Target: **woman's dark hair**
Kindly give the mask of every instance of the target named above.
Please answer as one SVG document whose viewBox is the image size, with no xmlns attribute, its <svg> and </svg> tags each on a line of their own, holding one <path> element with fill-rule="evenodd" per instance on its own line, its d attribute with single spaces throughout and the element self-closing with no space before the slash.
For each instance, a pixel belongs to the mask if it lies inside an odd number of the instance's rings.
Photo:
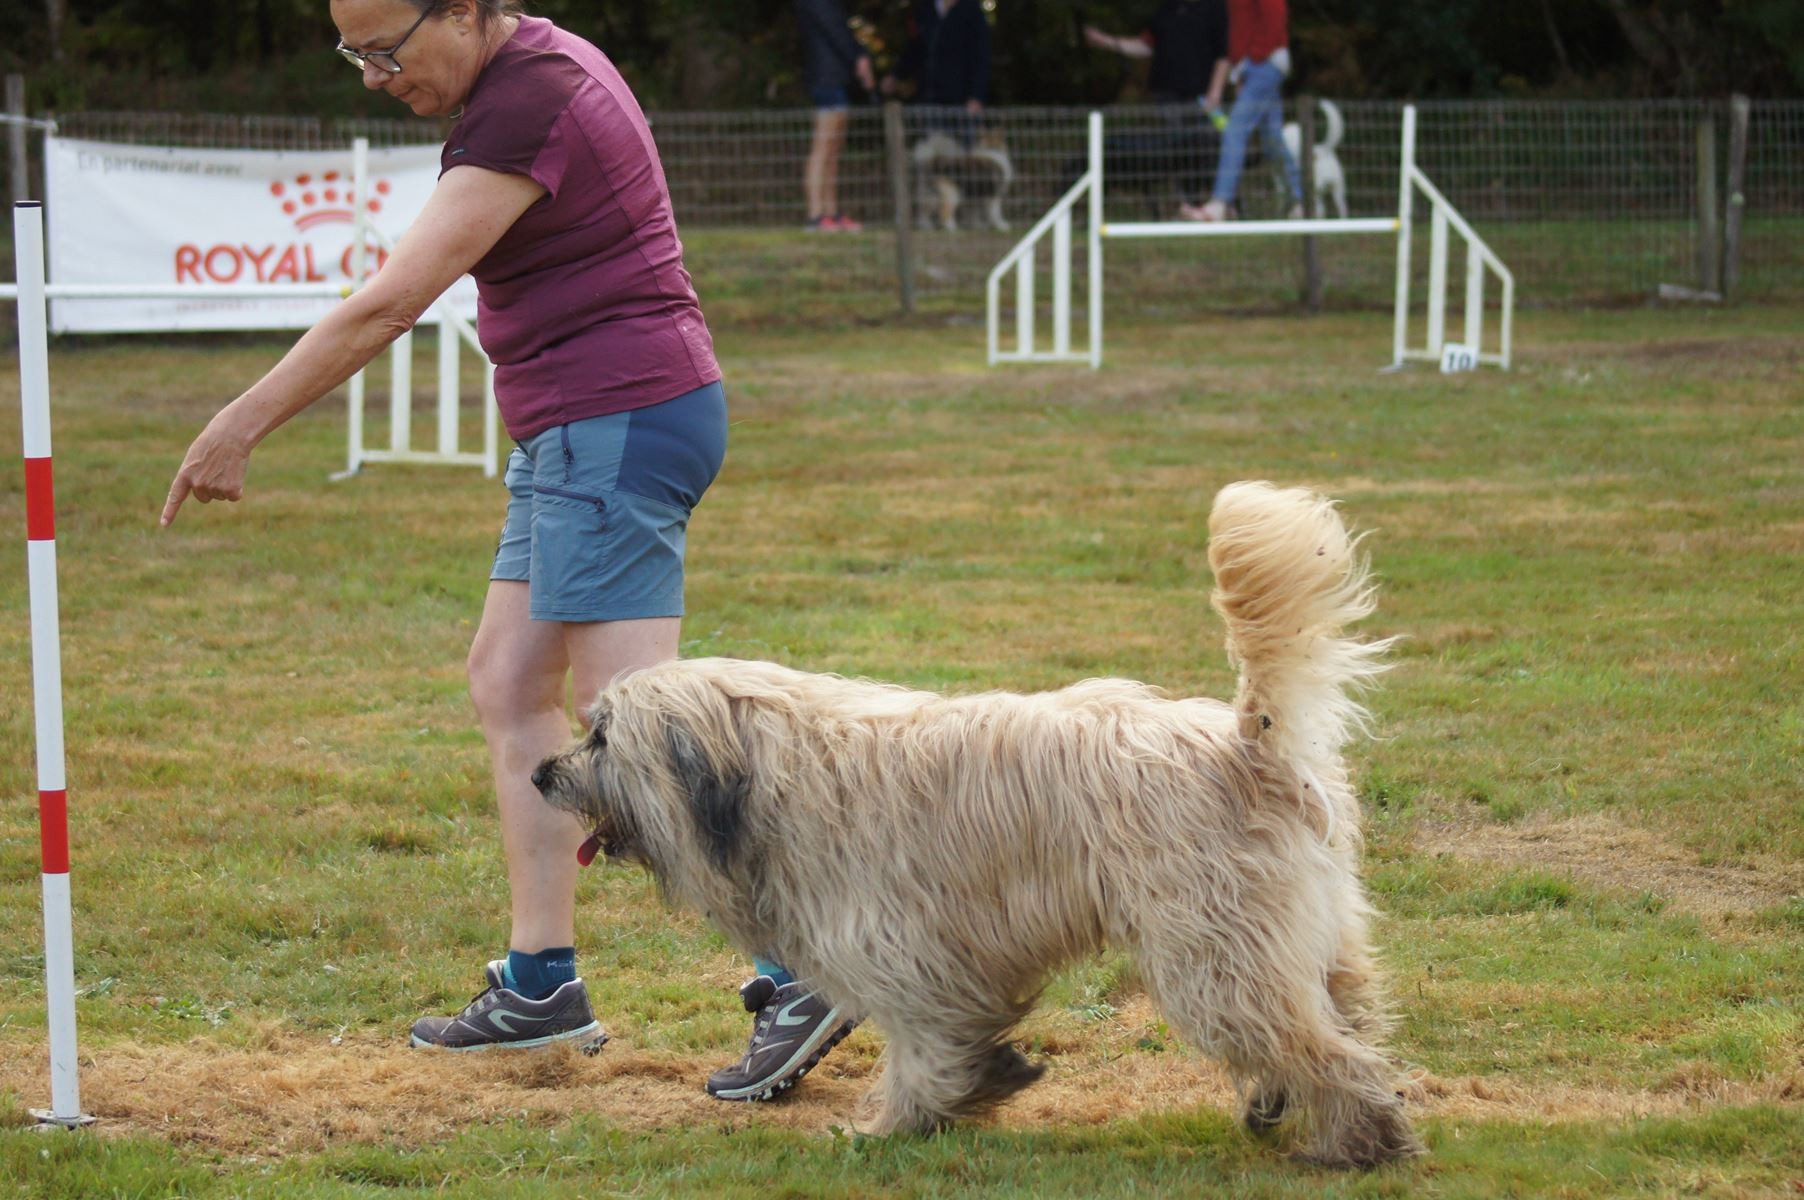
<svg viewBox="0 0 1804 1200">
<path fill-rule="evenodd" d="M 506 17 L 523 15 L 524 7 L 520 0 L 468 0 L 475 9 L 478 30 L 486 31 L 493 23 Z M 441 11 L 449 7 L 451 0 L 409 0 L 418 12 L 433 13 Z"/>
</svg>

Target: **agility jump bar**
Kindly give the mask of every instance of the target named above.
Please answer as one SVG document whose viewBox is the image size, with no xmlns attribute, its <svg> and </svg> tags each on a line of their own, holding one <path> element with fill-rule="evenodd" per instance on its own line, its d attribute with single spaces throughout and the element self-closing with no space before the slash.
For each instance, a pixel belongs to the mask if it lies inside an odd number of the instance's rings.
<svg viewBox="0 0 1804 1200">
<path fill-rule="evenodd" d="M 1388 218 L 1265 220 L 1209 222 L 1105 222 L 1099 230 L 1103 238 L 1162 238 L 1176 236 L 1226 236 L 1315 235 L 1397 233 L 1401 227 L 1400 219 Z"/>
</svg>

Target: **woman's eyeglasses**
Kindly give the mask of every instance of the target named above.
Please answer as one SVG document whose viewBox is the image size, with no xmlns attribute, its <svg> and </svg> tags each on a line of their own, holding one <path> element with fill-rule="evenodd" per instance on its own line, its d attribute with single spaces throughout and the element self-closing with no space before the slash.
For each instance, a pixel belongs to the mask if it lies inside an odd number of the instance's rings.
<svg viewBox="0 0 1804 1200">
<path fill-rule="evenodd" d="M 434 12 L 435 5 L 427 8 L 396 44 L 385 50 L 361 52 L 346 46 L 341 38 L 335 48 L 338 54 L 361 71 L 369 64 L 390 75 L 399 75 L 403 70 L 395 55 L 422 23 Z"/>
</svg>

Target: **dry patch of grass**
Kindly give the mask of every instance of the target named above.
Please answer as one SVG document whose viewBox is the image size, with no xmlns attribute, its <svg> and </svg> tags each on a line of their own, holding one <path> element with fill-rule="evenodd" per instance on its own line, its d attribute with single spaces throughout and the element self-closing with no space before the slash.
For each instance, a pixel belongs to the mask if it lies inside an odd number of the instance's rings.
<svg viewBox="0 0 1804 1200">
<path fill-rule="evenodd" d="M 318 1152 L 333 1143 L 428 1145 L 487 1122 L 522 1120 L 548 1128 L 585 1115 L 626 1131 L 785 1129 L 821 1134 L 857 1128 L 879 1067 L 880 1037 L 861 1029 L 783 1100 L 763 1104 L 724 1104 L 705 1096 L 701 1084 L 718 1060 L 611 1043 L 592 1059 L 571 1049 L 455 1056 L 412 1050 L 390 1038 L 347 1037 L 328 1045 L 323 1039 L 275 1030 L 250 1047 L 229 1047 L 201 1037 L 175 1045 L 114 1044 L 83 1054 L 83 1103 L 106 1135 L 142 1134 L 228 1155 L 279 1158 Z M 978 1125 L 1013 1130 L 1090 1126 L 1203 1108 L 1233 1111 L 1237 1099 L 1229 1076 L 1210 1060 L 1176 1047 L 1163 1054 L 1124 1053 L 1109 1036 L 1070 1041 L 1051 1036 L 1058 1052 L 1036 1057 L 1049 1067 L 1045 1078 Z M 1747 1083 L 1693 1070 L 1649 1090 L 1520 1083 L 1496 1076 L 1416 1074 L 1410 1099 L 1416 1116 L 1495 1120 L 1584 1121 L 1683 1115 L 1721 1106 L 1804 1100 L 1804 1070 L 1784 1079 Z M 0 1045 L 0 1074 L 15 1078 L 41 1069 L 42 1046 L 14 1040 Z M 1157 1014 L 1142 996 L 1126 998 L 1115 1032 L 1157 1029 Z"/>
<path fill-rule="evenodd" d="M 822 1132 L 857 1127 L 863 1098 L 877 1075 L 881 1038 L 860 1029 L 785 1099 L 767 1104 L 726 1104 L 707 1097 L 701 1085 L 719 1058 L 640 1049 L 616 1040 L 591 1059 L 569 1049 L 453 1056 L 408 1049 L 391 1038 L 345 1037 L 337 1044 L 288 1032 L 272 1032 L 253 1047 L 229 1047 L 204 1038 L 174 1045 L 115 1044 L 83 1053 L 83 1103 L 109 1133 L 144 1133 L 233 1154 L 275 1157 L 317 1151 L 330 1142 L 425 1144 L 482 1122 L 520 1118 L 552 1125 L 586 1113 L 625 1130 L 785 1128 Z M 1051 1056 L 1047 1077 L 987 1123 L 1009 1128 L 1098 1124 L 1139 1114 L 1233 1104 L 1233 1091 L 1225 1074 L 1201 1057 L 1185 1053 L 1123 1055 L 1092 1045 Z M 16 1041 L 0 1045 L 0 1074 L 15 1078 L 41 1071 L 42 1045 Z"/>
<path fill-rule="evenodd" d="M 1489 865 L 1505 865 L 1558 873 L 1590 888 L 1658 897 L 1673 911 L 1691 914 L 1718 929 L 1733 919 L 1771 909 L 1804 892 L 1804 863 L 1746 858 L 1730 864 L 1710 865 L 1700 862 L 1696 854 L 1666 840 L 1653 831 L 1626 825 L 1600 813 L 1563 820 L 1534 820 L 1514 825 L 1475 821 L 1425 824 L 1417 829 L 1414 842 L 1420 850 Z"/>
<path fill-rule="evenodd" d="M 1435 1116 L 1456 1119 L 1527 1121 L 1616 1121 L 1695 1114 L 1718 1108 L 1751 1104 L 1795 1102 L 1804 1096 L 1804 1069 L 1786 1079 L 1755 1084 L 1725 1079 L 1708 1072 L 1678 1072 L 1656 1089 L 1612 1089 L 1574 1085 L 1524 1084 L 1493 1076 L 1442 1077 L 1425 1074 L 1418 1079 L 1418 1094 L 1413 1098 L 1420 1111 Z"/>
</svg>

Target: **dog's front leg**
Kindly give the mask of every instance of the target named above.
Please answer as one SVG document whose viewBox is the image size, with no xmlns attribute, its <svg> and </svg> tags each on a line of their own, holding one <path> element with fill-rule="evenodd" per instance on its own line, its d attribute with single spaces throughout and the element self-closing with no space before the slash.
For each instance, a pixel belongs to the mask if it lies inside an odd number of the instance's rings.
<svg viewBox="0 0 1804 1200">
<path fill-rule="evenodd" d="M 940 1029 L 926 1036 L 892 1035 L 886 1054 L 884 1072 L 871 1096 L 877 1108 L 870 1133 L 933 1132 L 994 1106 L 1041 1078 L 1045 1068 L 1029 1062 L 1018 1050 L 989 1033 L 979 1039 L 960 1044 L 952 1031 Z"/>
</svg>

